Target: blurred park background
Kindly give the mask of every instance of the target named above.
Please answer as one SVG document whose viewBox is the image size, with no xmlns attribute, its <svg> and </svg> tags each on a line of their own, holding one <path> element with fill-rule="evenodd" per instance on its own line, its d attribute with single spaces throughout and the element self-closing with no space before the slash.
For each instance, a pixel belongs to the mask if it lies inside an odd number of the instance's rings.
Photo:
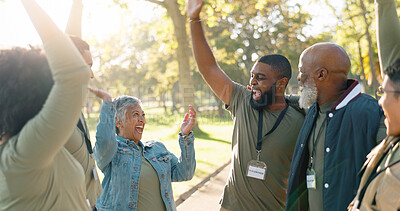
<svg viewBox="0 0 400 211">
<path fill-rule="evenodd" d="M 84 5 L 83 22 L 83 38 L 90 44 L 93 56 L 95 77 L 91 82 L 92 86 L 107 90 L 114 96 L 125 94 L 142 98 L 147 120 L 143 140 L 155 139 L 164 142 L 171 151 L 178 155 L 180 151 L 177 140 L 180 122 L 188 105 L 194 105 L 198 113 L 198 127 L 195 132 L 197 167 L 195 178 L 191 181 L 182 183 L 174 183 L 174 192 L 175 198 L 195 185 L 230 159 L 230 143 L 233 124 L 228 112 L 224 110 L 222 102 L 218 100 L 198 73 L 191 51 L 189 27 L 185 14 L 185 0 L 83 0 Z M 307 47 L 318 42 L 334 42 L 344 47 L 352 59 L 352 69 L 349 77 L 359 79 L 365 92 L 372 95 L 381 81 L 376 42 L 374 4 L 372 0 L 206 0 L 202 20 L 209 43 L 221 68 L 235 81 L 245 85 L 249 82 L 249 72 L 254 62 L 262 55 L 277 53 L 287 56 L 292 65 L 293 73 L 287 92 L 291 94 L 298 94 L 298 86 L 296 78 L 299 55 Z M 40 45 L 40 41 L 23 10 L 19 1 L 11 0 L 0 0 L 0 47 Z M 65 28 L 72 1 L 50 0 L 37 0 L 53 19 L 60 28 Z M 84 111 L 89 123 L 93 141 L 101 101 L 90 95 Z M 400 0 L 395 1 L 400 5 Z"/>
</svg>

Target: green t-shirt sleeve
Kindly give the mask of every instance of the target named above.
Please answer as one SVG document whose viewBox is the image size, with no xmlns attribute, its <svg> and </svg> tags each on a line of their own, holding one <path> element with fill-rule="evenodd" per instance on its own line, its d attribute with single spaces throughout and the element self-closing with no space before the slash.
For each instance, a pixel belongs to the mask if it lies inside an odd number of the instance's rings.
<svg viewBox="0 0 400 211">
<path fill-rule="evenodd" d="M 377 30 L 378 49 L 381 71 L 382 71 L 393 63 L 396 59 L 400 57 L 400 24 L 396 9 L 394 0 L 375 0 L 376 8 Z"/>
<path fill-rule="evenodd" d="M 87 88 L 90 75 L 88 67 L 70 39 L 64 35 L 62 33 L 44 44 L 45 49 L 54 80 L 54 84 L 50 93 L 42 109 L 36 116 L 26 123 L 18 135 L 18 140 L 16 144 L 16 153 L 18 156 L 18 160 L 22 165 L 26 165 L 31 168 L 38 167 L 36 168 L 44 167 L 52 163 L 55 156 L 67 141 L 75 128 L 79 117 L 84 100 L 87 96 Z"/>
<path fill-rule="evenodd" d="M 229 105 L 225 105 L 226 110 L 227 110 L 231 113 L 232 117 L 235 117 L 236 115 L 236 111 L 237 111 L 240 104 L 243 100 L 247 100 L 246 95 L 250 95 L 250 92 L 252 92 L 242 85 L 235 82 L 233 82 L 232 92 L 231 95 L 230 103 Z"/>
</svg>

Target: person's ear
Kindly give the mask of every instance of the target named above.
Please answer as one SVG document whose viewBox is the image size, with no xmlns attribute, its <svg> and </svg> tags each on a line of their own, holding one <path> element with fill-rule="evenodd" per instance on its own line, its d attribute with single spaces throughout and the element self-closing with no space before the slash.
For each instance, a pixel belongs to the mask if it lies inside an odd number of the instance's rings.
<svg viewBox="0 0 400 211">
<path fill-rule="evenodd" d="M 276 88 L 275 88 L 277 93 L 284 93 L 286 87 L 288 83 L 288 79 L 285 77 L 284 77 L 280 79 L 276 82 Z"/>
<path fill-rule="evenodd" d="M 122 121 L 118 120 L 116 116 L 115 118 L 116 124 L 114 125 L 118 128 L 121 128 L 123 126 Z"/>
<path fill-rule="evenodd" d="M 328 74 L 328 70 L 325 68 L 321 68 L 317 70 L 314 75 L 316 80 L 321 81 L 325 80 L 327 78 Z"/>
</svg>

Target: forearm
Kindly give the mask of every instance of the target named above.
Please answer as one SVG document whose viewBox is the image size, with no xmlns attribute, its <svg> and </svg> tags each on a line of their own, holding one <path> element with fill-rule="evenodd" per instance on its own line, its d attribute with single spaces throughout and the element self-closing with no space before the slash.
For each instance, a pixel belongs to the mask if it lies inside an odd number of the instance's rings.
<svg viewBox="0 0 400 211">
<path fill-rule="evenodd" d="M 378 51 L 379 58 L 382 71 L 394 62 L 400 55 L 400 24 L 396 9 L 396 6 L 394 0 L 376 0 L 375 3 L 376 9 L 377 29 Z"/>
<path fill-rule="evenodd" d="M 191 21 L 190 26 L 194 56 L 199 70 L 201 74 L 205 80 L 214 92 L 225 104 L 229 104 L 231 91 L 232 89 L 233 83 L 231 80 L 223 71 L 218 65 L 212 52 L 206 40 L 202 26 L 200 21 Z"/>
<path fill-rule="evenodd" d="M 22 3 L 36 30 L 41 38 L 43 42 L 45 42 L 59 35 L 61 32 L 54 23 L 43 10 L 34 0 L 21 0 Z"/>
<path fill-rule="evenodd" d="M 54 157 L 65 144 L 75 128 L 83 105 L 87 95 L 87 88 L 89 77 L 88 67 L 85 63 L 69 38 L 62 34 L 45 42 L 45 48 L 50 67 L 53 73 L 54 85 L 41 111 L 31 120 L 27 123 L 21 131 L 17 148 L 21 152 L 23 159 L 26 159 L 27 163 L 33 166 L 44 166 L 52 162 Z"/>
<path fill-rule="evenodd" d="M 97 126 L 96 137 L 96 141 L 94 151 L 95 158 L 100 169 L 103 170 L 111 161 L 117 150 L 117 145 L 115 131 L 115 105 L 111 102 L 103 102 L 100 113 L 100 117 L 99 122 Z"/>
<path fill-rule="evenodd" d="M 172 174 L 172 181 L 176 182 L 181 181 L 185 181 L 190 180 L 193 176 L 195 171 L 196 165 L 195 154 L 194 143 L 194 139 L 193 132 L 192 132 L 187 136 L 179 136 L 179 142 L 181 150 L 181 155 L 179 159 L 175 158 L 177 159 L 171 170 Z"/>
<path fill-rule="evenodd" d="M 65 32 L 66 32 L 66 34 L 77 36 L 77 37 L 82 38 L 82 19 L 83 5 L 81 1 L 82 0 L 74 0 L 72 5 L 70 14 Z"/>
</svg>

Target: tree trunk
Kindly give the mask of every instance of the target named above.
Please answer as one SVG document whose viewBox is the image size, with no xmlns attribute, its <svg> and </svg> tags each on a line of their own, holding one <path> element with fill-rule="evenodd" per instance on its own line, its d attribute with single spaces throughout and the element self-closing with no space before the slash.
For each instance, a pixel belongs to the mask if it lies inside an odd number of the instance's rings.
<svg viewBox="0 0 400 211">
<path fill-rule="evenodd" d="M 168 14 L 171 18 L 174 26 L 174 31 L 176 39 L 178 43 L 177 54 L 177 58 L 179 66 L 179 85 L 180 93 L 183 105 L 186 110 L 190 104 L 194 106 L 194 88 L 191 76 L 190 65 L 190 53 L 189 44 L 186 27 L 186 16 L 182 15 L 179 9 L 179 5 L 176 0 L 165 0 L 164 4 Z"/>
</svg>

